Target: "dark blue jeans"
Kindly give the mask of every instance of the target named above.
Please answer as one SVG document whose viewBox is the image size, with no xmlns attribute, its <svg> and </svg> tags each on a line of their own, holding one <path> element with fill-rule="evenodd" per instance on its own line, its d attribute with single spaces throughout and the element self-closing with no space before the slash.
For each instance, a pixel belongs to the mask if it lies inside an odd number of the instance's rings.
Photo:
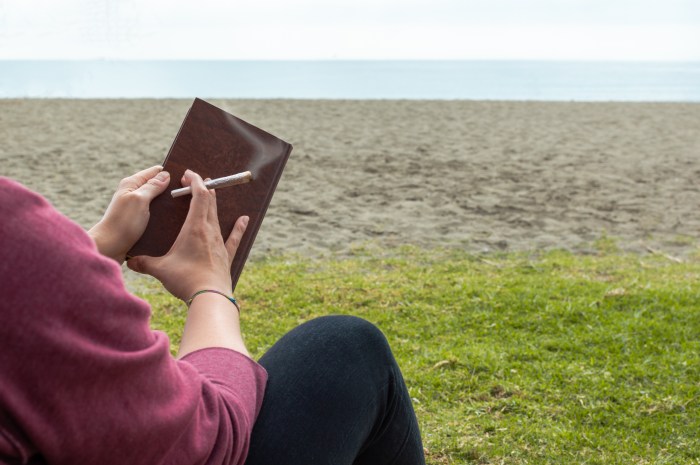
<svg viewBox="0 0 700 465">
<path fill-rule="evenodd" d="M 261 411 L 253 430 L 247 465 L 334 465 L 371 464 L 416 465 L 425 463 L 419 428 L 405 383 L 386 339 L 379 329 L 363 319 L 347 316 L 326 316 L 304 323 L 283 336 L 258 362 L 268 370 L 269 378 Z"/>
</svg>

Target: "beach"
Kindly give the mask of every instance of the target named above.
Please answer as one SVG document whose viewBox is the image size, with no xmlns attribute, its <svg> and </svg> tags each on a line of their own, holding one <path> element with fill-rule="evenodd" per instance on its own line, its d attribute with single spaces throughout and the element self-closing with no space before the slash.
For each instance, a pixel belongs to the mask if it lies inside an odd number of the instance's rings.
<svg viewBox="0 0 700 465">
<path fill-rule="evenodd" d="M 373 100 L 210 100 L 214 104 L 295 145 L 252 251 L 253 260 L 272 254 L 297 254 L 314 257 L 347 254 L 360 247 L 389 249 L 403 245 L 462 248 L 476 253 L 560 248 L 585 253 L 592 251 L 596 240 L 612 238 L 623 251 L 647 253 L 651 250 L 681 258 L 697 250 L 700 233 L 700 103 L 606 103 Z M 86 228 L 99 220 L 120 178 L 163 161 L 192 100 L 82 100 L 0 99 L 0 174 L 17 180 L 48 198 L 59 210 Z"/>
</svg>

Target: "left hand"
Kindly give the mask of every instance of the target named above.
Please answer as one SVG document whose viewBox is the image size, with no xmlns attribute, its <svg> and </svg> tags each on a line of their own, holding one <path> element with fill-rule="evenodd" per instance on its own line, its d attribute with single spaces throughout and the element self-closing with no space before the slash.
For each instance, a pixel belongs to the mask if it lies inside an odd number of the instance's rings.
<svg viewBox="0 0 700 465">
<path fill-rule="evenodd" d="M 88 232 L 95 242 L 100 253 L 115 260 L 120 264 L 124 262 L 126 254 L 141 236 L 145 230 L 150 216 L 149 207 L 151 201 L 166 190 L 170 180 L 169 173 L 162 171 L 162 166 L 153 166 L 121 180 L 115 193 L 102 219 L 92 228 Z"/>
<path fill-rule="evenodd" d="M 197 291 L 205 289 L 213 289 L 228 295 L 232 294 L 231 266 L 240 242 L 248 223 L 249 218 L 245 216 L 238 218 L 227 240 L 223 238 L 218 218 L 215 190 L 207 190 L 201 177 L 188 169 L 182 179 L 182 186 L 192 186 L 192 196 L 187 217 L 173 245 L 166 255 L 160 257 L 138 256 L 131 258 L 128 262 L 128 267 L 132 270 L 154 276 L 175 296 L 186 301 Z"/>
</svg>

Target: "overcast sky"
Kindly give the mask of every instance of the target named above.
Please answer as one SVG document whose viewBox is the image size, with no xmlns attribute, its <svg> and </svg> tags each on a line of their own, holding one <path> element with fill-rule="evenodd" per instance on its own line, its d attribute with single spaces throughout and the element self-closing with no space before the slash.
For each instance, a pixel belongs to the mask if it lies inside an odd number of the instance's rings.
<svg viewBox="0 0 700 465">
<path fill-rule="evenodd" d="M 0 0 L 0 59 L 429 59 L 556 59 L 579 60 L 700 60 L 700 0 L 228 0 Z"/>
</svg>

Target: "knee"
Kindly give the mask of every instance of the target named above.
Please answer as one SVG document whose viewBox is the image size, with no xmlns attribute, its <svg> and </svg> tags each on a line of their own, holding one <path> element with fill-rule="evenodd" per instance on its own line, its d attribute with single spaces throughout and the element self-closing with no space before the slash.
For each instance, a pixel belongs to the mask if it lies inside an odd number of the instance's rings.
<svg viewBox="0 0 700 465">
<path fill-rule="evenodd" d="M 329 315 L 316 318 L 305 323 L 303 326 L 309 325 L 327 332 L 338 338 L 346 338 L 368 342 L 384 341 L 386 340 L 381 330 L 371 322 L 359 317 L 348 315 Z"/>
<path fill-rule="evenodd" d="M 362 359 L 368 356 L 393 359 L 387 339 L 380 329 L 372 323 L 362 318 L 346 315 L 331 315 L 317 318 L 308 322 L 302 326 L 309 325 L 309 329 L 323 333 L 332 345 L 338 349 L 356 354 L 362 354 Z"/>
</svg>

